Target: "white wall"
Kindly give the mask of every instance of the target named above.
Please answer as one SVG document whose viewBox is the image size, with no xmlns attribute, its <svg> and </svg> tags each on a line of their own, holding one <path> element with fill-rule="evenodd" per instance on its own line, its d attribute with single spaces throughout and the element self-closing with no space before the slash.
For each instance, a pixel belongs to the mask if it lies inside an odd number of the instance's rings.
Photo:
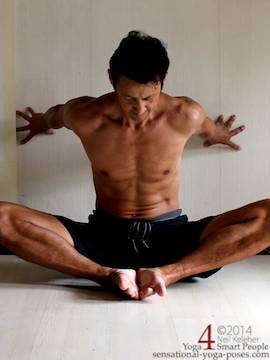
<svg viewBox="0 0 270 360">
<path fill-rule="evenodd" d="M 15 123 L 15 98 L 14 75 L 14 6 L 12 1 L 6 0 L 0 0 L 0 200 L 5 201 L 17 201 L 17 180 L 16 157 L 16 146 Z"/>
<path fill-rule="evenodd" d="M 215 117 L 221 113 L 227 116 L 233 113 L 239 115 L 237 125 L 244 123 L 248 129 L 234 139 L 244 148 L 239 152 L 220 147 L 205 149 L 201 147 L 201 141 L 198 137 L 191 140 L 184 154 L 181 196 L 183 209 L 194 219 L 227 210 L 269 196 L 270 158 L 270 119 L 269 112 L 270 76 L 269 72 L 270 50 L 268 35 L 270 28 L 270 1 L 266 0 L 113 0 L 16 0 L 16 59 L 17 109 L 30 105 L 40 111 L 74 97 L 86 94 L 96 96 L 112 90 L 106 76 L 109 58 L 123 36 L 133 29 L 141 29 L 167 42 L 171 65 L 164 91 L 174 95 L 188 95 L 202 103 L 210 116 Z M 22 204 L 42 210 L 65 215 L 83 221 L 94 207 L 95 197 L 88 161 L 78 140 L 69 130 L 61 129 L 53 136 L 40 136 L 23 146 L 18 146 L 19 200 Z"/>
</svg>

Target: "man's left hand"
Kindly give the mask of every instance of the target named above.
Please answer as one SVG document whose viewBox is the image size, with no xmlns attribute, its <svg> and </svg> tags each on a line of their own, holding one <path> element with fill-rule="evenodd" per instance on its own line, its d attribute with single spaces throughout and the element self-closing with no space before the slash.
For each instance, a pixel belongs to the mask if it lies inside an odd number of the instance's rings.
<svg viewBox="0 0 270 360">
<path fill-rule="evenodd" d="M 219 144 L 223 144 L 228 146 L 235 150 L 241 150 L 240 146 L 235 143 L 231 141 L 231 137 L 232 137 L 243 131 L 245 128 L 244 124 L 232 130 L 231 129 L 232 125 L 236 118 L 236 116 L 235 115 L 231 115 L 228 119 L 227 121 L 224 121 L 223 115 L 221 115 L 215 120 L 216 129 L 215 133 L 213 137 L 206 140 L 203 145 L 207 147 L 212 145 Z"/>
</svg>

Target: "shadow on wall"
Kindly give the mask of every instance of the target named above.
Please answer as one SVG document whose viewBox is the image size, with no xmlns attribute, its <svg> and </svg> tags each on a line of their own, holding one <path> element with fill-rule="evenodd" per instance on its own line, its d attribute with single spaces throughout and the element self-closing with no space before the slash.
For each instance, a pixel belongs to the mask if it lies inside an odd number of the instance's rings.
<svg viewBox="0 0 270 360">
<path fill-rule="evenodd" d="M 65 129 L 59 129 L 55 135 L 39 135 L 31 140 L 30 142 L 24 145 L 19 144 L 19 141 L 25 136 L 19 135 L 18 137 L 18 148 L 20 164 L 19 165 L 19 171 L 23 176 L 23 185 L 27 183 L 27 188 L 31 188 L 33 192 L 38 191 L 41 193 L 46 192 L 50 189 L 61 192 L 64 186 L 66 193 L 70 189 L 74 189 L 74 184 L 80 186 L 81 184 L 80 180 L 87 179 L 91 181 L 91 171 L 89 161 L 76 135 Z M 51 150 L 45 151 L 53 147 L 57 153 L 52 156 Z"/>
<path fill-rule="evenodd" d="M 221 144 L 208 147 L 204 147 L 203 144 L 203 138 L 202 140 L 199 136 L 193 135 L 190 139 L 186 145 L 184 152 L 185 157 L 188 158 L 197 157 L 198 155 L 203 153 L 204 155 L 211 156 L 211 155 L 215 156 L 222 153 L 236 151 L 231 149 L 227 146 Z"/>
</svg>

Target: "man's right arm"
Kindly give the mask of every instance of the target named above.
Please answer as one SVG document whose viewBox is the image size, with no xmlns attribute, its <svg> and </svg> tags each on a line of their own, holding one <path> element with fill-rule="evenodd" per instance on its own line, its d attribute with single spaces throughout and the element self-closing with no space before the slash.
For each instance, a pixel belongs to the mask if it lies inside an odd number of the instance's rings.
<svg viewBox="0 0 270 360">
<path fill-rule="evenodd" d="M 53 133 L 52 129 L 58 129 L 64 126 L 70 130 L 74 130 L 74 125 L 73 125 L 77 118 L 79 118 L 82 112 L 84 107 L 95 98 L 86 96 L 83 96 L 69 101 L 65 104 L 56 105 L 50 108 L 44 113 L 37 113 L 30 107 L 27 108 L 27 112 L 17 111 L 16 114 L 20 116 L 30 123 L 25 126 L 17 127 L 17 132 L 30 130 L 29 134 L 21 141 L 21 144 L 25 144 L 33 137 L 37 134 L 42 133 Z"/>
</svg>

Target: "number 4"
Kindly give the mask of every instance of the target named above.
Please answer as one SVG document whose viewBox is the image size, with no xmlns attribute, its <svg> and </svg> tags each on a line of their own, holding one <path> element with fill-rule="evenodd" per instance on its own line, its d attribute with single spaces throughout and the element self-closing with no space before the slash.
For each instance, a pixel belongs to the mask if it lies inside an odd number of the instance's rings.
<svg viewBox="0 0 270 360">
<path fill-rule="evenodd" d="M 207 348 L 205 349 L 210 350 L 208 349 L 212 350 L 213 348 L 212 349 L 212 344 L 215 343 L 214 339 L 213 341 L 211 336 L 212 332 L 212 325 L 210 325 L 212 324 L 208 325 L 202 334 L 198 342 L 199 343 L 205 343 L 207 344 Z M 206 336 L 207 340 L 204 340 L 203 337 L 206 333 Z"/>
</svg>

